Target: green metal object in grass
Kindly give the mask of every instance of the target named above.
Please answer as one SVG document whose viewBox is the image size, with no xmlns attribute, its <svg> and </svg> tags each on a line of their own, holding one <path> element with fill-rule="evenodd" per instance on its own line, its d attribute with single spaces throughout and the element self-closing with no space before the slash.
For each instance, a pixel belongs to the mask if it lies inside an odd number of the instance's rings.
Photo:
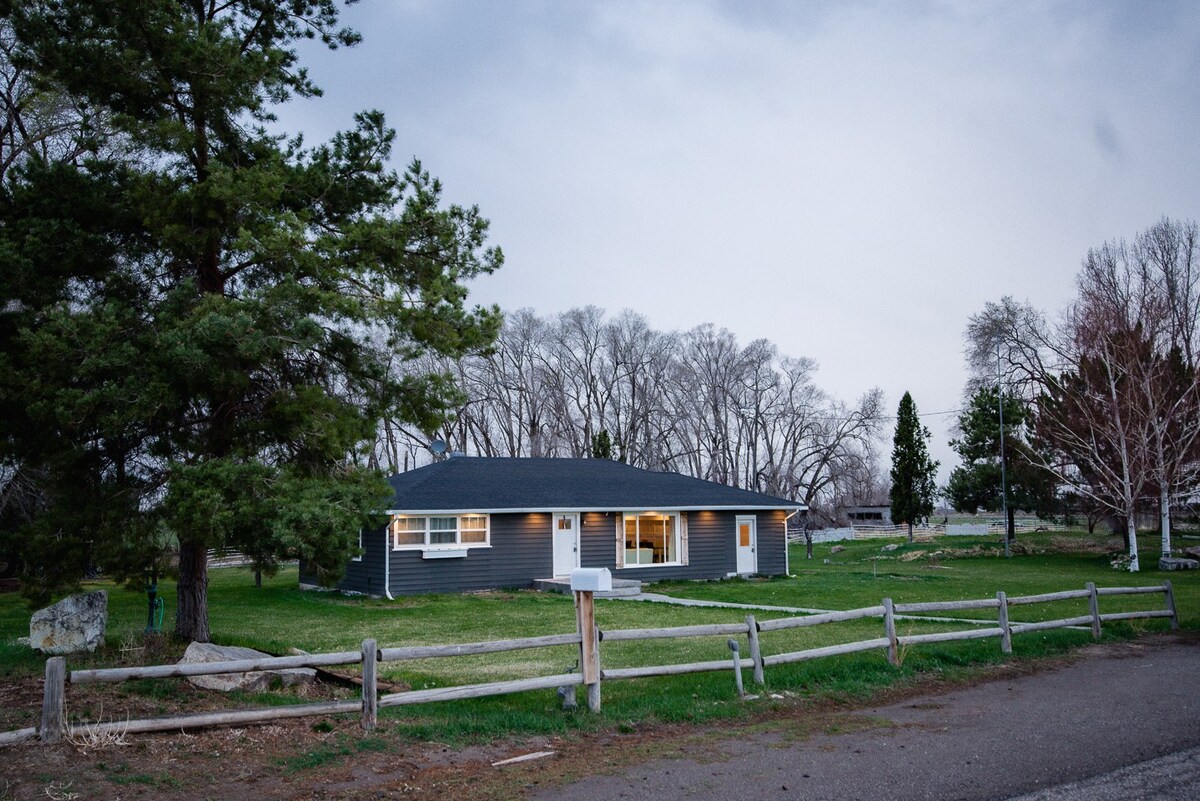
<svg viewBox="0 0 1200 801">
<path fill-rule="evenodd" d="M 148 598 L 147 624 L 145 628 L 145 634 L 156 634 L 161 632 L 165 611 L 165 605 L 163 599 L 158 594 L 157 582 L 152 582 L 147 584 L 146 590 Z"/>
</svg>

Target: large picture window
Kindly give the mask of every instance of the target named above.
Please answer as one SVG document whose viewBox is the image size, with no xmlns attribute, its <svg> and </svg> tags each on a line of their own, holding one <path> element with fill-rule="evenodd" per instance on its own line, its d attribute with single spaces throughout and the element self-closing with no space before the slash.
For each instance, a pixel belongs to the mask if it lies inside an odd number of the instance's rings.
<svg viewBox="0 0 1200 801">
<path fill-rule="evenodd" d="M 487 515 L 463 515 L 459 516 L 394 516 L 389 526 L 393 542 L 393 549 L 464 546 L 485 546 L 489 544 L 489 519 Z"/>
<path fill-rule="evenodd" d="M 624 524 L 625 567 L 648 565 L 681 564 L 680 532 L 679 517 L 677 513 L 627 512 L 623 514 Z"/>
</svg>

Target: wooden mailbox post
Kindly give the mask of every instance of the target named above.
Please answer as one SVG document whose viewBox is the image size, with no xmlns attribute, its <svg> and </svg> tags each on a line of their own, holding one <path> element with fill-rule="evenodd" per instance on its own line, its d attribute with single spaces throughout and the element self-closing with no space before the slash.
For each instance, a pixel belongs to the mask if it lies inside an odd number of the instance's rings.
<svg viewBox="0 0 1200 801">
<path fill-rule="evenodd" d="M 580 648 L 580 669 L 586 689 L 588 707 L 591 712 L 599 712 L 601 707 L 601 678 L 599 656 L 599 633 L 595 623 L 594 593 L 608 591 L 612 588 L 611 572 L 606 568 L 579 568 L 571 572 L 571 586 L 575 599 L 578 631 L 581 637 Z"/>
</svg>

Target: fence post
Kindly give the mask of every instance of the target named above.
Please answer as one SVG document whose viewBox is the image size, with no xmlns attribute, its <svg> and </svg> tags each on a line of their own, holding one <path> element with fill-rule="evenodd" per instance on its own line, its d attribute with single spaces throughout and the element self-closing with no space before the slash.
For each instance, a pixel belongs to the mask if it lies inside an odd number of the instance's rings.
<svg viewBox="0 0 1200 801">
<path fill-rule="evenodd" d="M 1098 594 L 1096 586 L 1094 582 L 1087 582 L 1086 587 L 1089 593 L 1089 612 L 1092 618 L 1091 629 L 1093 638 L 1097 640 L 1101 638 L 1101 620 L 1099 608 Z"/>
<path fill-rule="evenodd" d="M 756 684 L 763 685 L 765 682 L 758 626 L 754 615 L 747 615 L 746 620 L 748 631 L 748 636 L 750 655 L 753 662 L 753 679 Z"/>
<path fill-rule="evenodd" d="M 732 639 L 727 640 L 727 644 L 733 655 L 733 662 L 736 690 L 739 698 L 745 699 L 746 695 L 744 690 L 739 643 L 736 639 Z"/>
<path fill-rule="evenodd" d="M 884 598 L 882 604 L 884 607 L 884 617 L 885 635 L 888 641 L 887 652 L 887 656 L 889 663 L 899 668 L 900 664 L 898 649 L 898 641 L 896 632 L 893 601 L 889 598 Z"/>
<path fill-rule="evenodd" d="M 581 636 L 580 651 L 580 667 L 586 690 L 587 702 L 590 712 L 599 712 L 601 708 L 601 698 L 599 652 L 599 636 L 595 623 L 593 591 L 575 591 L 575 603 L 577 615 L 577 630 Z"/>
<path fill-rule="evenodd" d="M 1164 580 L 1163 585 L 1167 609 L 1171 612 L 1170 625 L 1172 630 L 1178 630 L 1179 624 L 1172 583 L 1170 580 Z"/>
<path fill-rule="evenodd" d="M 998 611 L 998 623 L 1001 630 L 1001 647 L 1002 653 L 1008 654 L 1012 654 L 1011 633 L 1007 597 L 1004 591 L 997 591 Z"/>
<path fill-rule="evenodd" d="M 361 724 L 363 729 L 368 732 L 372 731 L 376 728 L 378 707 L 377 678 L 378 652 L 376 640 L 372 639 L 365 639 L 362 644 L 362 717 Z"/>
<path fill-rule="evenodd" d="M 57 656 L 46 660 L 45 681 L 41 726 L 39 730 L 40 739 L 45 743 L 54 743 L 61 740 L 64 730 L 65 657 Z"/>
</svg>

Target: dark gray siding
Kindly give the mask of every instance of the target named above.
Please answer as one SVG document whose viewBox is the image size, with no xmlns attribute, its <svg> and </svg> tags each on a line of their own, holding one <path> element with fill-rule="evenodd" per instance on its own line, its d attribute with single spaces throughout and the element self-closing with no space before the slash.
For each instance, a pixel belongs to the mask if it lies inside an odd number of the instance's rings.
<svg viewBox="0 0 1200 801">
<path fill-rule="evenodd" d="M 787 513 L 783 511 L 771 511 L 757 513 L 758 563 L 758 572 L 763 575 L 783 575 L 786 570 L 786 546 L 784 521 Z"/>
<path fill-rule="evenodd" d="M 390 545 L 386 529 L 381 529 L 364 531 L 363 538 L 364 553 L 361 560 L 347 562 L 345 574 L 340 582 L 336 585 L 336 589 L 344 591 L 379 596 L 384 594 L 385 549 Z M 309 569 L 305 562 L 300 562 L 300 584 L 318 585 L 316 575 Z"/>
<path fill-rule="evenodd" d="M 616 529 L 615 514 L 591 513 L 583 515 L 581 530 L 581 564 L 585 567 L 606 567 L 614 571 L 616 577 L 648 581 L 672 579 L 701 579 L 722 578 L 736 571 L 735 518 L 740 515 L 754 515 L 757 519 L 759 573 L 769 575 L 785 573 L 783 520 L 786 513 L 779 511 L 749 510 L 742 512 L 727 512 L 695 511 L 687 512 L 688 548 L 688 564 L 684 566 L 639 567 L 616 570 Z"/>
<path fill-rule="evenodd" d="M 390 555 L 391 590 L 394 595 L 462 591 L 509 587 L 529 587 L 535 579 L 549 577 L 552 571 L 552 548 L 550 515 L 546 513 L 529 514 L 494 514 L 490 516 L 490 548 L 471 548 L 463 558 L 425 560 L 420 550 L 393 550 Z"/>
<path fill-rule="evenodd" d="M 362 561 L 348 563 L 346 574 L 337 589 L 374 595 L 383 595 L 385 559 L 389 557 L 392 595 L 466 591 L 508 587 L 529 587 L 535 579 L 549 577 L 553 569 L 551 517 L 548 513 L 527 514 L 494 514 L 490 516 L 491 548 L 470 548 L 464 558 L 423 560 L 421 550 L 392 550 L 385 529 L 365 533 L 364 540 L 365 553 Z M 743 512 L 687 512 L 689 564 L 685 566 L 627 568 L 616 571 L 616 513 L 585 513 L 581 515 L 581 564 L 585 567 L 606 567 L 614 571 L 614 576 L 644 581 L 722 578 L 736 571 L 735 518 L 739 515 L 757 516 L 758 550 L 758 572 L 769 576 L 785 572 L 783 511 L 750 510 Z M 302 562 L 300 582 L 315 584 Z"/>
</svg>

